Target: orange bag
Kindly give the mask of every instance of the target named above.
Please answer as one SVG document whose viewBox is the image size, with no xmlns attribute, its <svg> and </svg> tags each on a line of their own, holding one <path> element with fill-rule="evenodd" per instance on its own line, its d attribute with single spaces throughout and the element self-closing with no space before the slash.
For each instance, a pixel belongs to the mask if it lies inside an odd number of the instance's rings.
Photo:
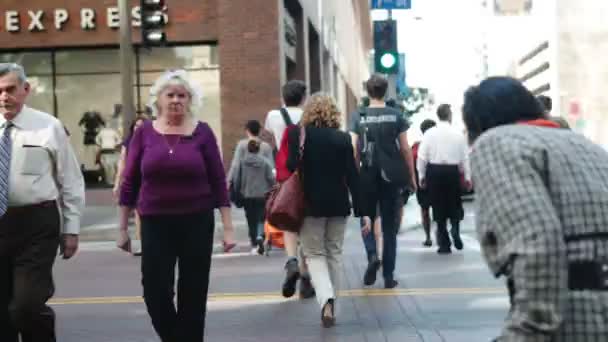
<svg viewBox="0 0 608 342">
<path fill-rule="evenodd" d="M 270 245 L 277 248 L 284 248 L 283 232 L 270 224 L 266 221 L 264 224 L 265 240 L 265 245 Z"/>
</svg>

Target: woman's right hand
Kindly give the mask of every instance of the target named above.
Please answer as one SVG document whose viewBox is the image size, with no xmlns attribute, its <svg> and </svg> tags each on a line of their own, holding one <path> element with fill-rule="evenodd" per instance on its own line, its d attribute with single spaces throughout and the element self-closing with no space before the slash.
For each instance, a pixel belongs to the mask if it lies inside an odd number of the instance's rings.
<svg viewBox="0 0 608 342">
<path fill-rule="evenodd" d="M 128 253 L 132 252 L 131 244 L 131 240 L 127 229 L 120 229 L 119 234 L 119 236 L 117 240 L 117 247 L 122 250 Z"/>
<path fill-rule="evenodd" d="M 366 236 L 371 232 L 372 222 L 370 217 L 366 216 L 364 217 L 363 218 L 363 224 L 361 228 L 363 235 Z"/>
<path fill-rule="evenodd" d="M 119 197 L 119 192 L 120 188 L 118 184 L 115 184 L 112 190 L 112 192 L 114 199 L 118 201 Z"/>
</svg>

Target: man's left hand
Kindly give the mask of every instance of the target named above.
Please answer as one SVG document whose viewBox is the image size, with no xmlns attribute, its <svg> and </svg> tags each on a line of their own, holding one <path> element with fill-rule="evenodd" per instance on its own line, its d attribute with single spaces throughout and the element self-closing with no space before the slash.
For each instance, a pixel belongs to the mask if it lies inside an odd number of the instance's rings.
<svg viewBox="0 0 608 342">
<path fill-rule="evenodd" d="M 63 257 L 63 259 L 69 259 L 75 255 L 78 249 L 79 241 L 79 236 L 75 234 L 64 234 L 61 236 L 60 247 L 60 253 Z"/>
</svg>

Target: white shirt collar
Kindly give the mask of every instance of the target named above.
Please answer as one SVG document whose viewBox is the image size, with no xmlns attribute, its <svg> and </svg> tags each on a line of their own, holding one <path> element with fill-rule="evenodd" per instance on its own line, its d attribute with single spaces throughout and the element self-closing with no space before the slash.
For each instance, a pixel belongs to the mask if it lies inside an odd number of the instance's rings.
<svg viewBox="0 0 608 342">
<path fill-rule="evenodd" d="M 29 107 L 25 106 L 24 104 L 21 110 L 11 121 L 15 127 L 22 129 L 27 127 L 28 125 L 29 127 L 29 115 L 27 115 L 30 111 Z M 4 117 L 5 116 L 0 116 L 0 127 L 4 127 L 6 125 L 7 121 Z"/>
</svg>

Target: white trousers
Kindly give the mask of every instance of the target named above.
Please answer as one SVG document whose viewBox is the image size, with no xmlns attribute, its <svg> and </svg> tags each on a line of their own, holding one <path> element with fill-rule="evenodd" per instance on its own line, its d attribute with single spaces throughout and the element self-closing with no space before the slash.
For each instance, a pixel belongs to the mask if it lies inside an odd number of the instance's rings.
<svg viewBox="0 0 608 342">
<path fill-rule="evenodd" d="M 326 304 L 328 300 L 337 298 L 342 262 L 342 251 L 347 218 L 343 217 L 332 217 L 328 218 L 306 217 L 300 232 L 300 240 L 307 263 L 312 282 L 315 289 L 317 299 L 321 308 Z"/>
</svg>

